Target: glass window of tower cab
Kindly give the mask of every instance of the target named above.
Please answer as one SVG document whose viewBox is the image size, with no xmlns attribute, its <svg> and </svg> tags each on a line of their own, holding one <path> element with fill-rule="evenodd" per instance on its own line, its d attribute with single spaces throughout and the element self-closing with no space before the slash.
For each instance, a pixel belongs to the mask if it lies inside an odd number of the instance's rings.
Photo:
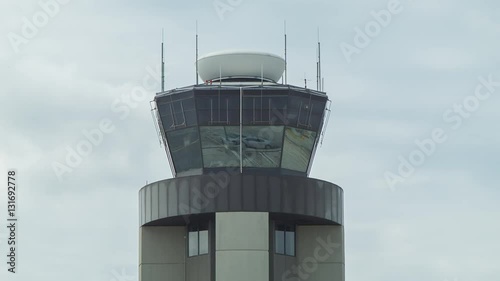
<svg viewBox="0 0 500 281">
<path fill-rule="evenodd" d="M 266 173 L 307 176 L 311 167 L 315 150 L 320 139 L 327 111 L 328 96 L 324 92 L 285 84 L 272 80 L 281 77 L 282 69 L 268 62 L 265 56 L 256 66 L 246 65 L 251 70 L 246 69 L 239 64 L 235 67 L 233 62 L 222 59 L 205 62 L 200 58 L 200 74 L 205 82 L 191 86 L 158 93 L 155 99 L 156 106 L 155 111 L 159 126 L 160 133 L 165 144 L 172 170 L 175 176 L 205 174 L 211 171 L 226 168 L 235 168 L 241 171 L 257 171 Z M 235 72 L 234 67 L 242 68 L 241 74 L 223 71 L 228 68 Z"/>
</svg>

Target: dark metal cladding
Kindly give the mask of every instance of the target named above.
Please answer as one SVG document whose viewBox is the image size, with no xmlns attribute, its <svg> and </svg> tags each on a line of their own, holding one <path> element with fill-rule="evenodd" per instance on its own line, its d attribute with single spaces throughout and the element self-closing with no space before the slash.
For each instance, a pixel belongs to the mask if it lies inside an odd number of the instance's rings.
<svg viewBox="0 0 500 281">
<path fill-rule="evenodd" d="M 164 180 L 147 185 L 140 190 L 140 225 L 185 225 L 196 215 L 209 214 L 217 212 L 268 212 L 281 220 L 290 220 L 299 221 L 303 224 L 343 224 L 343 190 L 335 184 L 312 178 L 293 176 L 278 176 L 254 174 L 243 174 L 227 172 L 221 172 L 208 175 L 182 177 Z"/>
</svg>

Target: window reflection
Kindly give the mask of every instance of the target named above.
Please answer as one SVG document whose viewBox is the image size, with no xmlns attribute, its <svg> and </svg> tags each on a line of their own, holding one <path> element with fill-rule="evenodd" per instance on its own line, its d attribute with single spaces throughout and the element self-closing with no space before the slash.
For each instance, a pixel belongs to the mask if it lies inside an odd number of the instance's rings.
<svg viewBox="0 0 500 281">
<path fill-rule="evenodd" d="M 176 171 L 179 172 L 187 171 L 193 169 L 197 169 L 201 168 L 201 155 L 198 131 L 196 127 L 173 131 L 167 133 L 167 138 L 169 147 L 172 157 Z"/>
<path fill-rule="evenodd" d="M 294 170 L 302 172 L 306 172 L 308 166 L 316 136 L 315 132 L 299 129 L 295 128 L 287 127 L 285 131 L 285 136 L 283 148 L 282 168 Z"/>
<path fill-rule="evenodd" d="M 283 132 L 284 128 L 283 126 L 243 126 L 243 133 L 243 166 L 246 167 L 279 167 L 281 157 Z"/>
<path fill-rule="evenodd" d="M 211 126 L 209 127 L 202 127 L 200 128 L 202 144 L 203 158 L 204 167 L 208 168 L 215 167 L 225 167 L 238 166 L 240 165 L 239 156 L 239 147 L 240 139 L 239 135 L 240 129 L 236 126 Z"/>
<path fill-rule="evenodd" d="M 240 164 L 240 141 L 243 143 L 243 167 L 279 167 L 281 155 L 283 134 L 284 126 L 243 126 L 243 136 L 240 140 L 240 127 L 236 126 L 209 126 L 200 128 L 202 145 L 204 167 L 208 168 L 217 167 L 238 167 Z"/>
</svg>

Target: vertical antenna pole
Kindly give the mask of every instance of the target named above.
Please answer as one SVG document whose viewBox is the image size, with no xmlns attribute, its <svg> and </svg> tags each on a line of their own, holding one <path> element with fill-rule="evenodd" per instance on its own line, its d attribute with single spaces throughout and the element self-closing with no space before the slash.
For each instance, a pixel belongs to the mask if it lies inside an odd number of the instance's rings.
<svg viewBox="0 0 500 281">
<path fill-rule="evenodd" d="M 318 45 L 316 55 L 317 55 L 316 62 L 316 66 L 317 76 L 316 74 L 317 89 L 319 92 L 320 88 L 320 83 L 319 66 L 319 27 L 317 31 L 317 35 L 318 41 L 317 39 Z"/>
<path fill-rule="evenodd" d="M 318 72 L 319 90 L 322 91 L 323 91 L 322 82 L 322 77 L 321 60 L 321 50 L 320 35 L 320 31 L 318 26 Z"/>
<path fill-rule="evenodd" d="M 319 63 L 317 60 L 316 64 L 317 76 L 316 75 L 317 88 L 318 92 L 320 90 L 319 83 L 320 83 L 319 80 Z"/>
<path fill-rule="evenodd" d="M 200 84 L 199 83 L 199 77 L 198 72 L 199 74 L 198 67 L 198 53 L 199 49 L 198 44 L 198 21 L 196 21 L 196 85 Z"/>
<path fill-rule="evenodd" d="M 162 27 L 162 35 L 161 52 L 161 91 L 164 92 L 165 78 L 165 72 L 164 51 L 164 30 Z"/>
<path fill-rule="evenodd" d="M 284 21 L 284 35 L 285 51 L 285 68 L 284 83 L 287 84 L 287 32 L 286 21 Z"/>
</svg>

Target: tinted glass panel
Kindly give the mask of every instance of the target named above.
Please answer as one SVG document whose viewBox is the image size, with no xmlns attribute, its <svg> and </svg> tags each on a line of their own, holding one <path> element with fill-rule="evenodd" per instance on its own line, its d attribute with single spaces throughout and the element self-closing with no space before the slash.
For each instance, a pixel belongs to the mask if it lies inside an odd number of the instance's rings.
<svg viewBox="0 0 500 281">
<path fill-rule="evenodd" d="M 197 93 L 196 100 L 196 104 L 198 109 L 199 125 L 238 125 L 240 121 L 240 116 L 239 114 L 240 106 L 239 102 L 240 98 L 239 90 L 213 90 L 213 91 L 201 93 Z"/>
<path fill-rule="evenodd" d="M 193 232 L 189 232 L 189 240 L 188 242 L 189 246 L 189 256 L 194 256 L 198 255 L 198 231 L 191 231 Z"/>
<path fill-rule="evenodd" d="M 326 104 L 326 100 L 314 100 L 314 98 L 311 102 L 311 114 L 309 119 L 309 123 L 311 127 L 312 125 L 312 130 L 317 132 L 320 128 Z"/>
<path fill-rule="evenodd" d="M 290 95 L 288 107 L 287 116 L 289 122 L 288 125 L 300 128 L 316 131 L 318 130 L 321 123 L 322 118 L 326 102 L 326 99 L 315 96 L 297 93 L 293 93 L 295 94 Z"/>
<path fill-rule="evenodd" d="M 211 126 L 209 127 L 201 127 L 200 129 L 202 145 L 204 167 L 208 168 L 213 167 L 240 167 L 240 162 L 239 157 L 240 153 L 239 149 L 240 137 L 240 128 L 236 126 Z"/>
<path fill-rule="evenodd" d="M 315 132 L 299 129 L 287 127 L 285 131 L 285 136 L 283 150 L 282 168 L 294 170 L 302 172 L 306 172 L 308 166 L 316 136 Z"/>
<path fill-rule="evenodd" d="M 243 97 L 243 124 L 260 125 L 280 125 L 285 124 L 285 113 L 288 99 L 287 95 L 280 95 L 265 93 L 260 90 L 245 90 Z"/>
<path fill-rule="evenodd" d="M 294 256 L 295 254 L 295 232 L 293 231 L 286 231 L 285 236 L 285 254 L 287 255 Z"/>
<path fill-rule="evenodd" d="M 283 132 L 284 128 L 283 126 L 243 126 L 243 167 L 279 167 L 281 158 Z"/>
<path fill-rule="evenodd" d="M 242 139 L 243 147 L 243 167 L 279 167 L 282 147 L 283 130 L 284 126 L 244 126 Z M 208 126 L 200 128 L 203 154 L 203 163 L 205 168 L 222 167 L 240 167 L 240 126 Z"/>
<path fill-rule="evenodd" d="M 281 254 L 285 254 L 285 231 L 280 230 L 276 230 L 275 233 L 275 249 L 276 253 Z"/>
<path fill-rule="evenodd" d="M 208 254 L 208 230 L 204 230 L 199 232 L 199 254 Z"/>
<path fill-rule="evenodd" d="M 187 93 L 175 94 L 168 96 L 162 98 L 158 100 L 157 104 L 160 115 L 163 125 L 165 131 L 169 131 L 184 127 L 193 126 L 197 124 L 196 112 L 194 99 L 192 95 L 192 91 Z"/>
<path fill-rule="evenodd" d="M 169 147 L 172 157 L 176 171 L 179 172 L 187 171 L 193 169 L 198 169 L 202 167 L 200 144 L 198 129 L 195 127 L 191 128 L 183 129 L 180 130 L 168 132 L 167 136 Z"/>
</svg>

